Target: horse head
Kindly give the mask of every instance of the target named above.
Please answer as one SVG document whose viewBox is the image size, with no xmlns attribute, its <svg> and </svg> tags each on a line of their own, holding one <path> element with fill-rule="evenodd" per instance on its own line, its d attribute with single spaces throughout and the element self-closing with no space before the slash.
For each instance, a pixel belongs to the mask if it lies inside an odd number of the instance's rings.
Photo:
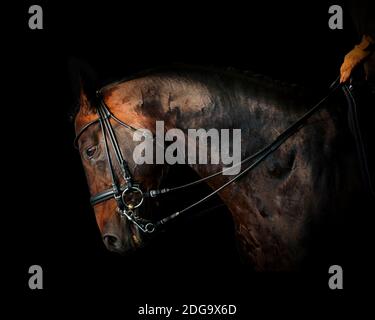
<svg viewBox="0 0 375 320">
<path fill-rule="evenodd" d="M 110 251 L 121 253 L 128 253 L 144 245 L 155 227 L 149 222 L 156 218 L 152 212 L 158 205 L 158 201 L 151 201 L 144 191 L 159 187 L 161 178 L 167 169 L 165 165 L 147 164 L 141 165 L 137 164 L 133 156 L 133 151 L 137 144 L 133 140 L 134 128 L 145 128 L 150 127 L 150 119 L 143 116 L 139 110 L 141 103 L 139 92 L 130 87 L 126 90 L 113 88 L 102 92 L 102 100 L 90 97 L 82 88 L 80 93 L 79 104 L 79 110 L 75 118 L 76 144 L 79 151 L 86 175 L 91 195 L 97 223 L 105 245 Z M 101 103 L 105 103 L 106 112 L 113 116 L 107 120 L 114 137 L 106 130 L 98 107 Z M 117 156 L 116 149 L 118 145 L 122 161 L 116 161 Z M 125 164 L 127 172 L 123 173 L 122 162 Z M 105 197 L 106 189 L 109 193 L 113 192 L 110 197 Z M 113 194 L 114 187 L 118 189 L 118 195 Z"/>
</svg>

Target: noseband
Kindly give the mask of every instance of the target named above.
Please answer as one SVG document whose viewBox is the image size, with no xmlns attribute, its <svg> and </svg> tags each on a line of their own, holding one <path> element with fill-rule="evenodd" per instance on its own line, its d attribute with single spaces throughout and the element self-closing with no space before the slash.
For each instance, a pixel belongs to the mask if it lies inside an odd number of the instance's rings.
<svg viewBox="0 0 375 320">
<path fill-rule="evenodd" d="M 314 114 L 335 90 L 341 86 L 337 79 L 330 87 L 329 92 L 317 103 L 296 121 L 282 132 L 275 140 L 257 152 L 247 157 L 230 168 L 221 170 L 208 176 L 180 186 L 169 188 L 150 190 L 145 193 L 132 177 L 128 164 L 124 158 L 113 128 L 110 121 L 112 119 L 124 127 L 134 132 L 138 130 L 137 129 L 125 123 L 112 114 L 109 110 L 101 96 L 100 89 L 97 94 L 98 99 L 97 110 L 99 117 L 85 125 L 76 136 L 75 141 L 76 146 L 80 137 L 87 128 L 99 122 L 103 136 L 106 155 L 112 182 L 112 188 L 100 192 L 94 195 L 90 199 L 91 205 L 93 206 L 113 198 L 117 201 L 117 211 L 124 216 L 140 230 L 144 233 L 153 233 L 157 228 L 196 206 L 204 202 L 256 167 L 283 144 L 284 142 L 305 125 L 306 121 Z M 232 178 L 206 196 L 181 210 L 174 213 L 156 222 L 149 221 L 138 217 L 134 210 L 138 208 L 143 204 L 146 197 L 154 198 L 160 195 L 187 188 L 223 174 L 226 170 L 231 170 L 235 167 L 247 163 L 254 161 Z M 115 172 L 110 154 L 109 143 L 112 147 L 122 175 L 123 184 L 121 184 Z M 344 84 L 343 89 L 348 90 Z"/>
</svg>

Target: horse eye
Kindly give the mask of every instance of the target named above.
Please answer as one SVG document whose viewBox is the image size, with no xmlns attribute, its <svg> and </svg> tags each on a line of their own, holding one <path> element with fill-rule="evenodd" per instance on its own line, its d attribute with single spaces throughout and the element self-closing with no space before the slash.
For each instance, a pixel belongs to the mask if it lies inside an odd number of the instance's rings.
<svg viewBox="0 0 375 320">
<path fill-rule="evenodd" d="M 86 155 L 89 159 L 92 159 L 97 149 L 97 147 L 95 146 L 91 146 L 93 147 L 90 147 L 85 151 Z"/>
</svg>

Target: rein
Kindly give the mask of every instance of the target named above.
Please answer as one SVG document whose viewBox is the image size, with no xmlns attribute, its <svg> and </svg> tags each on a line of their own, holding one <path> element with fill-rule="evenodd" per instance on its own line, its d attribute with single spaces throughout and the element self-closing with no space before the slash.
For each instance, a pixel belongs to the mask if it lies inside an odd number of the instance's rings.
<svg viewBox="0 0 375 320">
<path fill-rule="evenodd" d="M 169 188 L 153 189 L 143 193 L 140 187 L 133 179 L 127 163 L 123 156 L 111 124 L 110 119 L 112 119 L 124 127 L 134 132 L 137 129 L 123 122 L 110 112 L 103 99 L 100 90 L 97 93 L 99 103 L 97 107 L 99 118 L 92 121 L 84 126 L 76 136 L 75 141 L 76 146 L 80 137 L 87 128 L 99 122 L 104 138 L 104 142 L 107 159 L 112 181 L 112 188 L 105 190 L 94 195 L 90 199 L 91 205 L 94 206 L 115 197 L 118 206 L 117 210 L 138 227 L 142 232 L 150 234 L 162 226 L 209 199 L 230 185 L 255 168 L 265 160 L 268 156 L 274 152 L 288 139 L 304 126 L 309 118 L 319 110 L 322 105 L 337 89 L 341 87 L 347 99 L 349 110 L 355 114 L 355 102 L 348 87 L 339 83 L 338 77 L 331 85 L 327 94 L 304 114 L 280 134 L 272 142 L 253 154 L 244 159 L 230 168 L 223 169 L 213 174 L 186 184 Z M 199 200 L 182 209 L 171 214 L 155 222 L 143 219 L 137 216 L 134 210 L 142 205 L 145 197 L 155 198 L 161 195 L 185 189 L 206 181 L 215 177 L 237 166 L 249 163 L 253 160 L 251 164 L 221 186 Z M 109 141 L 114 151 L 115 157 L 120 167 L 123 179 L 126 183 L 121 185 L 116 176 L 109 150 Z M 368 169 L 358 125 L 355 124 L 354 135 L 359 137 L 360 146 L 357 145 L 358 152 L 362 155 L 360 158 L 365 160 L 365 167 Z"/>
</svg>

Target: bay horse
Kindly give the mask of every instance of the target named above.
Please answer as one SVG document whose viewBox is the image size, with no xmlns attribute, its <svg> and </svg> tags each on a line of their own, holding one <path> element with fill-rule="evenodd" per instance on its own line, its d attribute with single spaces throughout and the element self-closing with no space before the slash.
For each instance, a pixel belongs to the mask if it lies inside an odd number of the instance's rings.
<svg viewBox="0 0 375 320">
<path fill-rule="evenodd" d="M 187 137 L 187 130 L 193 128 L 241 129 L 241 159 L 249 157 L 274 140 L 316 101 L 315 95 L 264 77 L 217 70 L 183 67 L 170 70 L 158 69 L 143 73 L 129 79 L 111 83 L 100 90 L 100 100 L 83 88 L 80 93 L 79 108 L 75 118 L 75 127 L 77 142 L 93 202 L 96 218 L 105 246 L 110 250 L 124 254 L 147 244 L 151 238 L 147 225 L 138 221 L 157 221 L 157 202 L 151 197 L 143 198 L 142 190 L 154 190 L 161 186 L 170 166 L 166 164 L 137 165 L 131 155 L 137 143 L 133 141 L 133 128 L 146 128 L 154 134 L 156 121 L 164 121 L 165 129 L 180 128 Z M 319 235 L 319 227 L 328 220 L 334 228 L 340 226 L 344 215 L 343 210 L 360 186 L 355 161 L 355 153 L 350 145 L 346 144 L 347 134 L 343 101 L 328 99 L 320 110 L 313 115 L 257 167 L 221 190 L 218 194 L 231 213 L 235 228 L 236 239 L 241 256 L 257 270 L 296 270 L 308 255 L 313 236 Z M 223 169 L 222 165 L 188 164 L 201 177 L 216 175 L 206 183 L 214 190 L 225 184 L 233 177 L 215 173 Z M 116 183 L 127 185 L 135 180 L 138 184 L 127 189 L 131 198 L 142 195 L 142 199 L 129 214 L 119 209 L 117 193 L 127 188 L 116 191 Z"/>
</svg>

